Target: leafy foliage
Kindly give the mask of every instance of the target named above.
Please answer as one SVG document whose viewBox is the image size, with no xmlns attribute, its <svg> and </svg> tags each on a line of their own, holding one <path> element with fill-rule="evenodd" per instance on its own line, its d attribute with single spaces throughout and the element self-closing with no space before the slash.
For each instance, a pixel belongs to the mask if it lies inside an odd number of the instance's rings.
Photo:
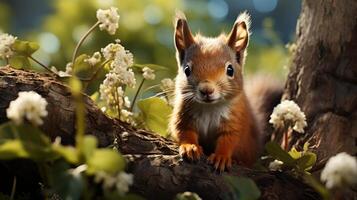
<svg viewBox="0 0 357 200">
<path fill-rule="evenodd" d="M 266 150 L 268 154 L 279 160 L 283 162 L 286 167 L 290 168 L 294 168 L 299 171 L 306 172 L 312 168 L 316 161 L 316 154 L 313 153 L 308 151 L 307 144 L 302 152 L 297 151 L 294 147 L 288 152 L 287 152 L 280 147 L 280 145 L 275 142 L 268 142 L 265 146 Z"/>
<path fill-rule="evenodd" d="M 243 177 L 239 177 L 227 176 L 225 178 L 228 183 L 230 184 L 231 188 L 234 193 L 234 198 L 232 199 L 247 200 L 252 200 L 259 199 L 260 195 L 261 195 L 260 191 L 254 182 L 254 181 L 248 178 Z"/>
<path fill-rule="evenodd" d="M 168 105 L 166 101 L 161 98 L 157 97 L 153 97 L 145 99 L 144 99 L 138 102 L 138 106 L 141 111 L 143 118 L 144 121 L 147 127 L 151 130 L 158 133 L 163 136 L 168 136 L 168 123 L 169 117 L 172 112 L 172 107 Z"/>
</svg>

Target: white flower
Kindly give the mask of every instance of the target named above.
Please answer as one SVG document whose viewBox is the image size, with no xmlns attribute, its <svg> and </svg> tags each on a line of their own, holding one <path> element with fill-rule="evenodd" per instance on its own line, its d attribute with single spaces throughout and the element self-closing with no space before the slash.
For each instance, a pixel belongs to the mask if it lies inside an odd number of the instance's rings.
<svg viewBox="0 0 357 200">
<path fill-rule="evenodd" d="M 116 177 L 109 174 L 105 172 L 101 171 L 95 174 L 95 176 L 94 181 L 97 183 L 102 182 L 102 187 L 105 189 L 111 189 L 115 184 L 117 180 L 116 181 Z"/>
<path fill-rule="evenodd" d="M 133 55 L 128 51 L 119 43 L 109 43 L 106 47 L 101 49 L 103 56 L 107 61 L 111 61 L 110 66 L 110 71 L 106 75 L 106 77 L 103 82 L 100 86 L 100 98 L 106 102 L 107 106 L 107 110 L 117 114 L 120 119 L 129 123 L 133 123 L 133 119 L 130 114 L 125 111 L 121 111 L 124 107 L 129 108 L 130 104 L 129 98 L 124 95 L 123 87 L 129 87 L 134 88 L 136 84 L 135 74 L 131 68 L 130 68 L 133 64 Z"/>
<path fill-rule="evenodd" d="M 118 43 L 111 43 L 106 46 L 106 47 L 101 49 L 101 51 L 103 55 L 106 60 L 113 60 L 111 67 L 114 68 L 118 67 L 125 68 L 125 69 L 132 66 L 133 64 L 133 55 L 120 44 Z"/>
<path fill-rule="evenodd" d="M 58 71 L 56 67 L 54 66 L 52 66 L 51 69 L 52 72 L 56 74 L 58 74 Z"/>
<path fill-rule="evenodd" d="M 118 9 L 114 7 L 110 7 L 110 8 L 105 10 L 99 9 L 98 9 L 96 14 L 97 18 L 100 23 L 99 26 L 100 30 L 106 30 L 109 34 L 114 35 L 116 31 L 118 28 L 118 24 L 120 16 L 118 15 L 117 11 Z"/>
<path fill-rule="evenodd" d="M 118 84 L 125 85 L 127 85 L 129 87 L 134 88 L 136 84 L 136 81 L 134 71 L 133 73 L 132 69 L 126 69 L 118 67 L 114 69 L 109 72 L 112 73 L 116 74 L 116 77 Z"/>
<path fill-rule="evenodd" d="M 46 110 L 47 102 L 45 99 L 35 92 L 34 91 L 30 91 L 28 92 L 19 92 L 18 94 L 18 98 L 13 101 L 11 101 L 9 107 L 6 111 L 7 113 L 7 117 L 13 121 L 17 124 L 19 124 L 23 123 L 24 118 L 30 122 L 34 125 L 41 125 L 43 124 L 42 117 L 46 117 L 48 113 Z"/>
<path fill-rule="evenodd" d="M 133 184 L 133 175 L 128 173 L 123 172 L 119 172 L 116 176 L 113 176 L 104 172 L 100 172 L 95 174 L 95 182 L 102 182 L 102 184 L 103 188 L 109 190 L 115 187 L 115 188 L 121 196 L 129 191 L 129 186 Z"/>
<path fill-rule="evenodd" d="M 88 169 L 88 166 L 85 164 L 83 164 L 73 169 L 69 169 L 69 173 L 73 175 L 75 177 L 79 177 L 81 174 L 82 173 Z"/>
<path fill-rule="evenodd" d="M 11 48 L 15 41 L 16 41 L 17 37 L 11 36 L 13 35 L 5 34 L 0 34 L 0 58 L 5 59 L 6 59 L 10 58 L 13 54 L 14 53 Z"/>
<path fill-rule="evenodd" d="M 142 70 L 143 74 L 143 78 L 149 80 L 154 80 L 155 78 L 154 70 L 153 70 L 148 67 L 144 67 Z"/>
<path fill-rule="evenodd" d="M 133 114 L 133 113 L 127 110 L 123 109 L 121 111 L 121 116 L 125 119 L 126 119 L 132 116 Z"/>
<path fill-rule="evenodd" d="M 131 103 L 128 97 L 126 95 L 124 98 L 124 106 L 128 108 L 131 106 Z"/>
<path fill-rule="evenodd" d="M 173 92 L 173 91 L 175 87 L 175 83 L 172 79 L 168 78 L 166 78 L 161 81 L 160 89 L 165 92 Z"/>
<path fill-rule="evenodd" d="M 88 58 L 89 59 L 84 59 L 84 62 L 86 62 L 92 66 L 94 66 L 101 61 L 102 56 L 101 56 L 100 52 L 95 52 L 92 57 Z"/>
<path fill-rule="evenodd" d="M 66 64 L 66 73 L 71 74 L 72 72 L 72 70 L 73 64 L 70 62 Z"/>
<path fill-rule="evenodd" d="M 73 67 L 72 63 L 68 63 L 66 66 L 66 71 L 58 71 L 56 67 L 54 66 L 51 67 L 51 71 L 60 77 L 71 77 L 72 69 L 72 65 Z"/>
<path fill-rule="evenodd" d="M 133 175 L 128 173 L 122 172 L 120 172 L 117 176 L 116 188 L 117 190 L 120 194 L 124 194 L 128 192 L 129 190 L 129 186 L 133 184 Z"/>
<path fill-rule="evenodd" d="M 269 163 L 269 169 L 272 171 L 276 171 L 280 170 L 282 165 L 283 165 L 283 162 L 279 160 L 275 160 Z"/>
<path fill-rule="evenodd" d="M 330 189 L 332 188 L 339 187 L 347 185 L 352 185 L 357 183 L 357 162 L 356 158 L 344 152 L 342 152 L 330 158 L 327 162 L 324 169 L 322 171 L 321 176 L 321 180 L 326 183 L 326 187 Z"/>
<path fill-rule="evenodd" d="M 111 43 L 106 46 L 106 47 L 101 49 L 101 51 L 105 59 L 108 60 L 114 59 L 117 52 L 120 51 L 125 51 L 124 47 L 118 43 Z"/>
<path fill-rule="evenodd" d="M 288 124 L 289 125 L 293 126 L 292 128 L 296 131 L 300 133 L 304 133 L 304 127 L 306 127 L 307 126 L 305 114 L 301 111 L 299 106 L 293 101 L 287 100 L 285 100 L 282 102 L 274 108 L 273 112 L 270 117 L 270 121 L 269 122 L 276 128 L 281 128 Z"/>
</svg>

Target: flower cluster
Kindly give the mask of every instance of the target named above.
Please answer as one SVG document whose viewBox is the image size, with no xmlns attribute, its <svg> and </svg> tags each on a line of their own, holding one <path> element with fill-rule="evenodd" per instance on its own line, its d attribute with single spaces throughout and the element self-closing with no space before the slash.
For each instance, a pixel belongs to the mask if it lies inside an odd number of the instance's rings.
<svg viewBox="0 0 357 200">
<path fill-rule="evenodd" d="M 118 9 L 114 7 L 111 7 L 111 8 L 104 10 L 102 9 L 98 9 L 96 15 L 97 18 L 100 24 L 99 25 L 100 30 L 106 30 L 109 34 L 114 35 L 116 31 L 118 28 L 118 24 L 120 16 L 118 15 L 117 11 Z"/>
<path fill-rule="evenodd" d="M 276 171 L 280 170 L 283 164 L 283 162 L 279 160 L 275 160 L 269 163 L 269 169 L 272 171 Z"/>
<path fill-rule="evenodd" d="M 95 182 L 100 183 L 98 182 L 102 182 L 102 184 L 103 188 L 109 190 L 113 188 L 115 188 L 118 192 L 118 193 L 122 195 L 128 192 L 129 190 L 129 186 L 133 184 L 133 176 L 134 175 L 123 172 L 118 173 L 116 176 L 113 176 L 104 172 L 99 172 L 101 173 L 97 173 L 95 177 Z"/>
<path fill-rule="evenodd" d="M 135 87 L 136 83 L 135 75 L 131 68 L 133 64 L 133 55 L 128 51 L 124 47 L 118 43 L 112 43 L 103 48 L 102 51 L 103 57 L 107 60 L 111 60 L 110 67 L 110 71 L 106 75 L 106 77 L 103 82 L 100 86 L 100 98 L 105 101 L 108 108 L 111 112 L 116 112 L 120 119 L 128 122 L 132 122 L 133 114 L 127 110 L 130 106 L 130 102 L 128 97 L 124 95 L 124 89 L 126 86 L 131 88 Z"/>
<path fill-rule="evenodd" d="M 101 52 L 95 52 L 92 57 L 90 57 L 86 59 L 84 59 L 84 62 L 87 62 L 89 65 L 94 66 L 100 62 L 102 57 L 100 53 Z"/>
<path fill-rule="evenodd" d="M 302 133 L 304 132 L 304 128 L 307 126 L 305 114 L 301 111 L 299 106 L 293 101 L 288 100 L 284 100 L 284 101 L 274 108 L 273 112 L 270 117 L 270 121 L 269 122 L 276 128 L 283 128 L 287 126 L 292 126 L 293 130 L 298 131 L 296 132 Z"/>
<path fill-rule="evenodd" d="M 147 80 L 153 80 L 155 79 L 155 75 L 154 70 L 153 70 L 148 67 L 144 67 L 142 70 L 143 74 L 143 78 Z"/>
<path fill-rule="evenodd" d="M 15 42 L 17 38 L 11 35 L 7 34 L 3 33 L 5 34 L 0 34 L 0 58 L 5 59 L 6 59 L 10 58 L 13 54 L 14 53 L 11 48 L 12 46 Z"/>
<path fill-rule="evenodd" d="M 74 65 L 71 63 L 67 63 L 66 68 L 66 70 L 64 71 L 58 71 L 56 67 L 54 66 L 51 67 L 51 71 L 60 77 L 70 77 L 73 69 L 72 66 Z"/>
<path fill-rule="evenodd" d="M 357 162 L 356 158 L 344 152 L 342 152 L 330 158 L 326 164 L 321 174 L 321 180 L 325 182 L 326 182 L 326 187 L 330 189 L 333 188 L 349 185 L 352 185 L 357 183 Z"/>
<path fill-rule="evenodd" d="M 24 119 L 24 118 L 30 122 L 34 125 L 41 125 L 43 124 L 42 117 L 46 117 L 48 113 L 46 110 L 47 102 L 46 100 L 37 93 L 33 91 L 28 91 L 30 92 L 19 92 L 18 94 L 18 98 L 13 101 L 11 101 L 9 107 L 6 111 L 7 113 L 7 117 L 13 121 L 17 124 L 19 124 L 23 123 Z"/>
</svg>

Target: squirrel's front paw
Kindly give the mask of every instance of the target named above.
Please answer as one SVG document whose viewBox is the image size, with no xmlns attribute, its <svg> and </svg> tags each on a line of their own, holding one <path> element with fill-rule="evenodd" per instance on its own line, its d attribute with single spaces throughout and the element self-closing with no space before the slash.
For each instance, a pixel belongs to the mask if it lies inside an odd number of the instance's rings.
<svg viewBox="0 0 357 200">
<path fill-rule="evenodd" d="M 185 157 L 191 160 L 198 160 L 201 156 L 203 154 L 202 147 L 196 144 L 181 144 L 179 148 L 179 154 L 183 157 Z"/>
<path fill-rule="evenodd" d="M 208 162 L 211 164 L 213 164 L 215 169 L 217 170 L 221 170 L 219 171 L 222 172 L 226 169 L 230 169 L 232 166 L 232 160 L 231 156 L 226 155 L 222 154 L 218 154 L 212 153 L 208 158 Z"/>
</svg>

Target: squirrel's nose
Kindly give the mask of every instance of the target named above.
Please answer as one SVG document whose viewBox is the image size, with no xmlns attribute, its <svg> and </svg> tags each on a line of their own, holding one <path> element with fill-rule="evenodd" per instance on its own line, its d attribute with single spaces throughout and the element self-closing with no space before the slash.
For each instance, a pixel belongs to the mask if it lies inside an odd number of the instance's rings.
<svg viewBox="0 0 357 200">
<path fill-rule="evenodd" d="M 210 96 L 212 93 L 213 95 L 214 89 L 209 87 L 203 87 L 205 88 L 200 88 L 199 91 L 200 92 L 202 96 Z"/>
</svg>

